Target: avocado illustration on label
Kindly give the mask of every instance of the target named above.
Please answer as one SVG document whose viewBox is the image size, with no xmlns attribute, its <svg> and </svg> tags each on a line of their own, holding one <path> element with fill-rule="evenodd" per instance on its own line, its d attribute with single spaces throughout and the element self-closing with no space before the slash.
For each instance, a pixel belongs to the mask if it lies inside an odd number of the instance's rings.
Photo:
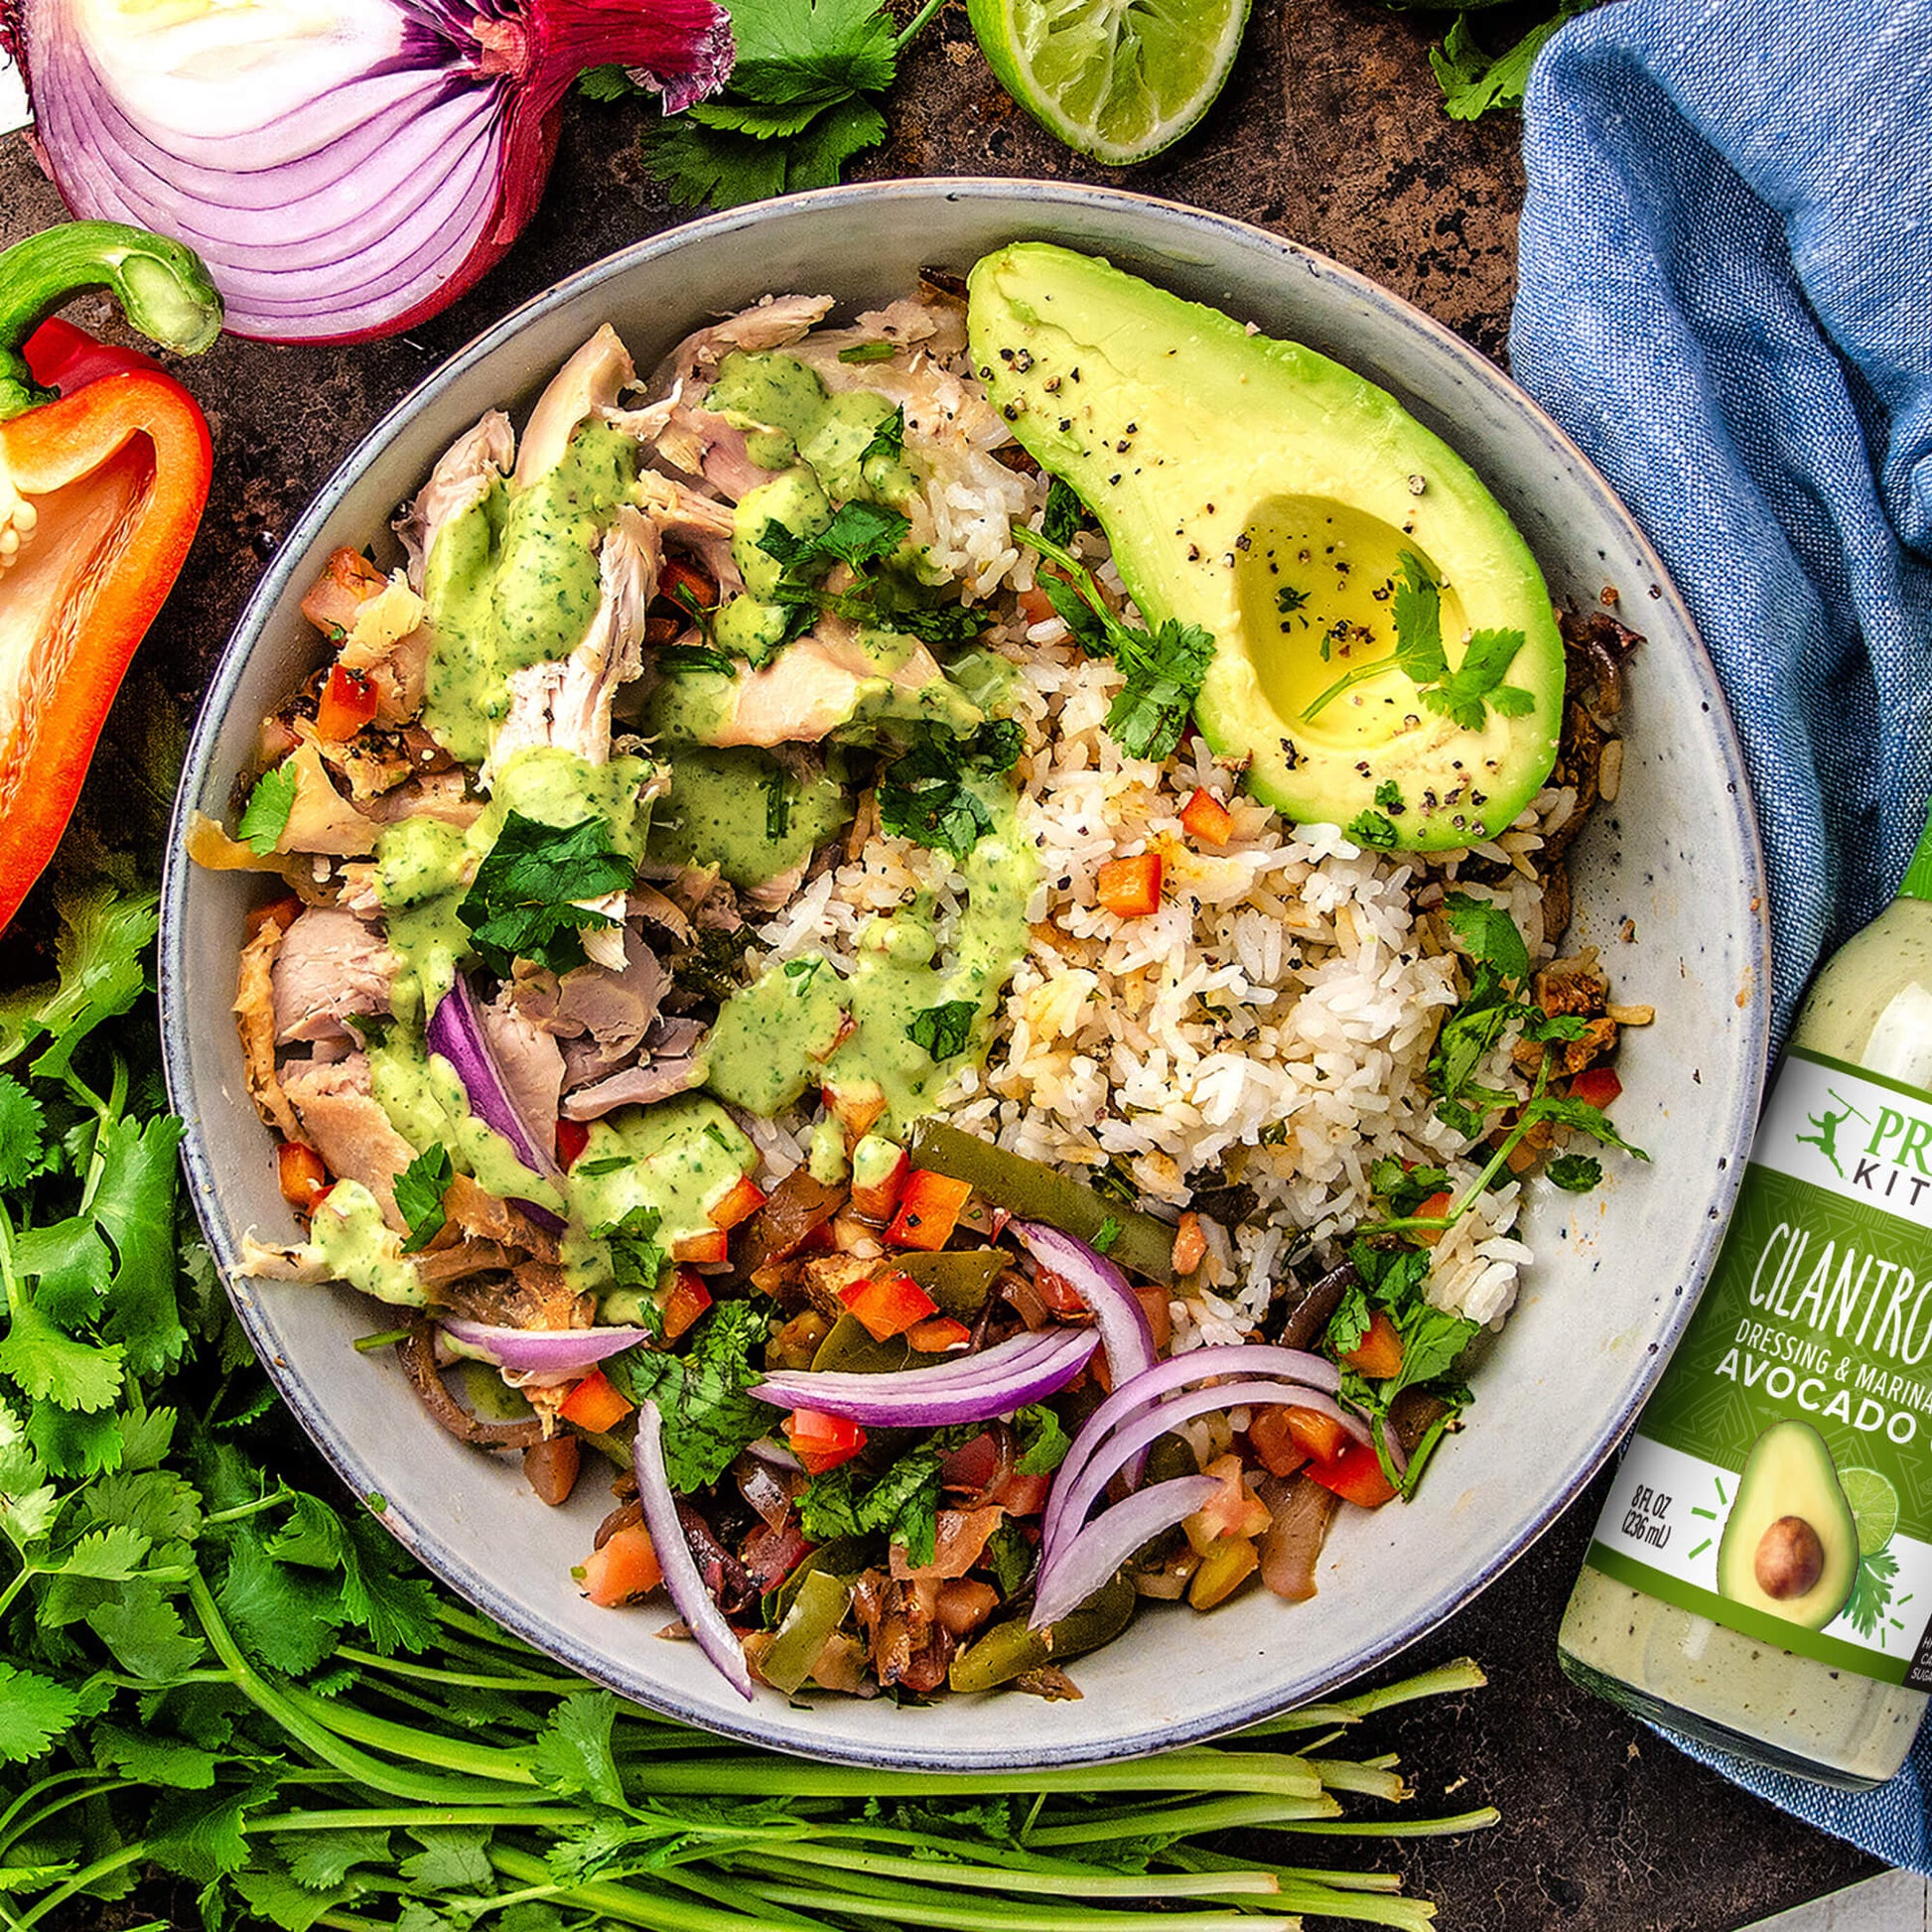
<svg viewBox="0 0 1932 1932">
<path fill-rule="evenodd" d="M 1790 1418 L 1763 1430 L 1749 1451 L 1719 1548 L 1717 1587 L 1721 1595 L 1810 1629 L 1824 1629 L 1844 1607 L 1857 1578 L 1860 1560 L 1860 1532 L 1830 1449 L 1819 1433 L 1808 1423 Z"/>
<path fill-rule="evenodd" d="M 1363 842 L 1428 851 L 1473 844 L 1511 823 L 1552 770 L 1561 720 L 1565 656 L 1546 585 L 1525 541 L 1469 466 L 1383 390 L 1311 348 L 1246 332 L 1240 323 L 1069 249 L 1026 241 L 984 257 L 970 275 L 969 341 L 976 370 L 1025 449 L 1075 490 L 1105 528 L 1118 571 L 1150 626 L 1171 620 L 1204 628 L 1216 642 L 1193 716 L 1215 753 L 1246 759 L 1249 790 L 1301 822 L 1335 822 Z"/>
</svg>

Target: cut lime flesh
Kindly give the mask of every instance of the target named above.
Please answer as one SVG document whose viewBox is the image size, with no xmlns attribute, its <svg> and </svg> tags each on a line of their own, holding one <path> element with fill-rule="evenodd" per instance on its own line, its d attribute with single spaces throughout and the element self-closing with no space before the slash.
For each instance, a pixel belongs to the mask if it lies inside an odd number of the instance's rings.
<svg viewBox="0 0 1932 1932">
<path fill-rule="evenodd" d="M 1151 158 L 1181 138 L 1204 115 L 1225 82 L 1240 48 L 1250 0 L 969 0 L 969 17 L 994 73 L 1015 99 L 1044 127 L 1074 150 L 1109 166 L 1125 166 Z"/>
<path fill-rule="evenodd" d="M 1897 1528 L 1899 1500 L 1893 1484 L 1879 1471 L 1863 1466 L 1840 1469 L 1839 1480 L 1856 1521 L 1861 1556 L 1869 1556 L 1885 1546 Z"/>
</svg>

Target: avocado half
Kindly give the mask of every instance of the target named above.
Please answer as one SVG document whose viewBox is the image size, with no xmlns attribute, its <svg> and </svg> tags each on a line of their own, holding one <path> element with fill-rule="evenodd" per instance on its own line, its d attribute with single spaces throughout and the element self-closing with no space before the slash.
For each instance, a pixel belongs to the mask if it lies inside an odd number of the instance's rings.
<svg viewBox="0 0 1932 1932">
<path fill-rule="evenodd" d="M 1565 655 L 1546 585 L 1526 543 L 1466 463 L 1377 387 L 1310 348 L 1248 333 L 1237 321 L 1052 243 L 1020 242 L 981 259 L 970 275 L 969 345 L 984 387 L 1030 455 L 1075 489 L 1105 529 L 1121 577 L 1150 625 L 1173 619 L 1206 628 L 1217 647 L 1193 714 L 1215 753 L 1245 759 L 1248 788 L 1297 821 L 1348 824 L 1364 811 L 1386 815 L 1402 848 L 1431 850 L 1472 845 L 1508 826 L 1541 787 L 1555 762 L 1562 716 Z M 1464 729 L 1430 708 L 1395 665 L 1306 714 L 1341 674 L 1394 653 L 1393 585 L 1406 550 L 1441 584 L 1442 635 L 1451 670 L 1472 630 L 1517 630 L 1523 638 L 1504 679 L 1530 698 L 1520 716 L 1486 708 L 1479 729 Z"/>
<path fill-rule="evenodd" d="M 1789 1418 L 1766 1429 L 1753 1444 L 1739 1477 L 1737 1492 L 1723 1532 L 1718 1555 L 1718 1590 L 1725 1597 L 1814 1630 L 1824 1628 L 1842 1609 L 1854 1587 L 1859 1561 L 1858 1525 L 1838 1478 L 1835 1460 L 1821 1434 L 1806 1422 Z"/>
</svg>

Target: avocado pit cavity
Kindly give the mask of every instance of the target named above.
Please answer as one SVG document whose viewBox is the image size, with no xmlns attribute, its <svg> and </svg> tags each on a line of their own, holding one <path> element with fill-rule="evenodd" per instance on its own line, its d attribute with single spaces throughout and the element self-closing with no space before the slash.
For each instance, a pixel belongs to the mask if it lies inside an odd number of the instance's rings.
<svg viewBox="0 0 1932 1932">
<path fill-rule="evenodd" d="M 1753 1569 L 1757 1585 L 1769 1597 L 1781 1601 L 1803 1596 L 1816 1587 L 1825 1571 L 1826 1559 L 1823 1542 L 1815 1528 L 1801 1516 L 1789 1514 L 1777 1518 L 1762 1534 L 1754 1556 Z"/>
</svg>

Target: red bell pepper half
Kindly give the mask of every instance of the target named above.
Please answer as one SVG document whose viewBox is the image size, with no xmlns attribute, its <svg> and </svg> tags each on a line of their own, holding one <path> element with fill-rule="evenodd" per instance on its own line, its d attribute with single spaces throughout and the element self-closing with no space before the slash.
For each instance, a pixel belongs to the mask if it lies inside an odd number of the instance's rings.
<svg viewBox="0 0 1932 1932">
<path fill-rule="evenodd" d="M 183 566 L 207 501 L 212 459 L 206 422 L 190 394 L 143 355 L 112 347 L 48 317 L 75 293 L 94 286 L 113 289 L 133 326 L 161 345 L 190 353 L 206 347 L 220 330 L 221 304 L 199 259 L 181 245 L 111 222 L 74 222 L 47 231 L 0 254 L 0 929 L 4 929 L 57 848 L 125 669 Z"/>
</svg>

